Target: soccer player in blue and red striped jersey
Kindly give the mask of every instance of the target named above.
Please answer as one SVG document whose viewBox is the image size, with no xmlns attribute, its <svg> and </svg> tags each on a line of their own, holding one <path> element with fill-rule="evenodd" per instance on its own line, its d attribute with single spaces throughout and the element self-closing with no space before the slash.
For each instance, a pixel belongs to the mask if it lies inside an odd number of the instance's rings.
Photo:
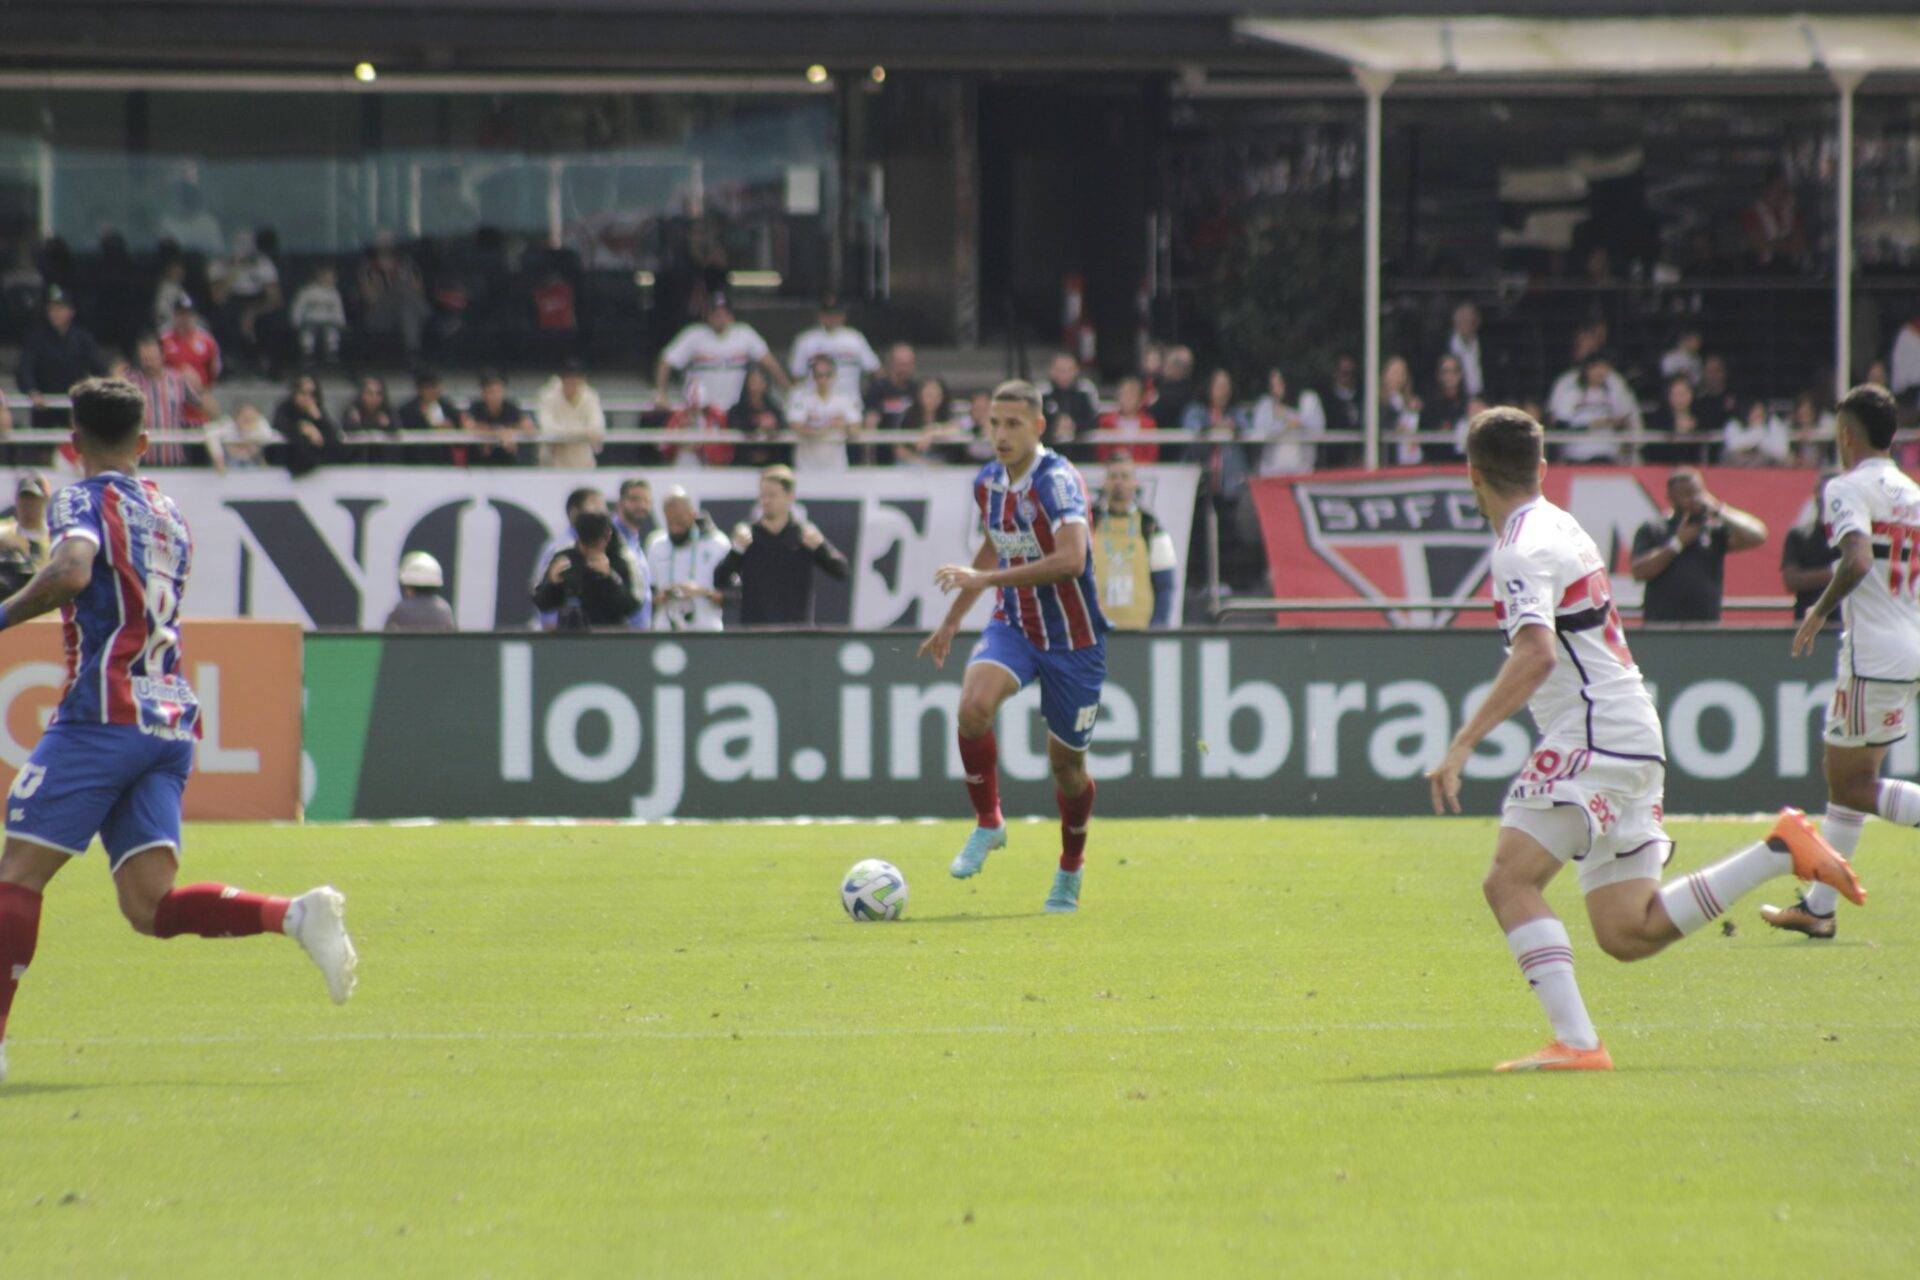
<svg viewBox="0 0 1920 1280">
<path fill-rule="evenodd" d="M 999 386 L 991 397 L 987 432 L 996 456 L 978 473 L 973 490 L 986 536 L 972 566 L 946 565 L 935 576 L 942 590 L 957 594 L 947 616 L 918 651 L 943 666 L 958 628 L 983 591 L 997 592 L 997 608 L 969 657 L 963 680 L 958 725 L 960 755 L 978 825 L 949 869 L 957 879 L 978 874 L 988 855 L 1008 842 L 999 802 L 994 721 L 1001 704 L 1037 679 L 1062 825 L 1062 853 L 1045 910 L 1060 913 L 1078 910 L 1086 836 L 1096 790 L 1085 764 L 1105 680 L 1107 622 L 1101 611 L 1090 549 L 1088 488 L 1075 466 L 1040 444 L 1044 425 L 1039 389 L 1021 380 Z"/>
<path fill-rule="evenodd" d="M 321 969 L 335 1002 L 343 1002 L 353 990 L 356 956 L 343 924 L 344 897 L 327 886 L 290 899 L 249 893 L 219 883 L 175 886 L 181 842 L 181 804 L 200 730 L 199 705 L 185 678 L 177 621 L 192 558 L 192 538 L 176 506 L 136 470 L 148 447 L 143 394 L 125 379 L 89 379 L 71 389 L 73 440 L 86 477 L 57 494 L 50 519 L 50 561 L 21 590 L 0 604 L 0 630 L 57 609 L 62 613 L 67 676 L 61 703 L 7 797 L 4 850 L 0 852 L 0 1081 L 6 1077 L 5 1034 L 12 1001 L 35 951 L 44 889 L 56 873 L 100 836 L 123 914 L 138 933 L 165 939 L 184 934 L 218 938 L 282 932 L 298 941 Z"/>
</svg>

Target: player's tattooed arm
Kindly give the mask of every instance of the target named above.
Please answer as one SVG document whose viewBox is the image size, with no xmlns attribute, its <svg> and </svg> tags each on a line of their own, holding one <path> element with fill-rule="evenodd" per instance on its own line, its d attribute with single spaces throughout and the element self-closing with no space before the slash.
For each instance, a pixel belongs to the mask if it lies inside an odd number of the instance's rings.
<svg viewBox="0 0 1920 1280">
<path fill-rule="evenodd" d="M 1844 534 L 1840 543 L 1840 554 L 1832 569 L 1832 577 L 1819 598 L 1811 605 L 1796 631 L 1792 646 L 1792 654 L 1797 657 L 1810 653 L 1817 638 L 1834 611 L 1871 571 L 1873 562 L 1872 545 L 1868 534 L 1855 529 Z"/>
<path fill-rule="evenodd" d="M 1523 625 L 1512 637 L 1510 651 L 1485 699 L 1453 740 L 1441 762 L 1427 773 L 1435 813 L 1461 813 L 1459 795 L 1463 770 L 1476 746 L 1492 731 L 1521 710 L 1553 670 L 1557 660 L 1553 630 L 1543 625 Z"/>
<path fill-rule="evenodd" d="M 48 563 L 19 591 L 0 605 L 0 627 L 10 627 L 60 608 L 83 592 L 91 579 L 93 559 L 98 548 L 90 539 L 68 536 L 54 548 Z"/>
</svg>

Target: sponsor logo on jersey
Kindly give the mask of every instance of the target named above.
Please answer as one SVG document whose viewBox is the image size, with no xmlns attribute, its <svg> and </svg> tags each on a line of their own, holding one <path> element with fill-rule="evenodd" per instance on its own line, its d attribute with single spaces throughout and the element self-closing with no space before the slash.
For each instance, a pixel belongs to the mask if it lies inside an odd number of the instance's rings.
<svg viewBox="0 0 1920 1280">
<path fill-rule="evenodd" d="M 1308 481 L 1293 485 L 1309 547 L 1366 599 L 1426 598 L 1462 602 L 1472 597 L 1486 579 L 1492 550 L 1488 527 L 1478 510 L 1467 479 L 1462 476 L 1414 476 L 1396 480 L 1318 484 Z M 1455 615 L 1449 610 L 1389 612 L 1389 622 L 1395 626 L 1447 625 Z"/>
</svg>

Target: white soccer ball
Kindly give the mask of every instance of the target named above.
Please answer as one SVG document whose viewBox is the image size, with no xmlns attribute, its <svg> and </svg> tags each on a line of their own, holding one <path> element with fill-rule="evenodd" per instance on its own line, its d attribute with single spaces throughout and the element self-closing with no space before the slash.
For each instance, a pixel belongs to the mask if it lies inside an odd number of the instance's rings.
<svg viewBox="0 0 1920 1280">
<path fill-rule="evenodd" d="M 890 921 L 900 919 L 908 899 L 908 886 L 904 876 L 894 865 L 879 859 L 866 859 L 854 865 L 843 879 L 841 894 L 844 908 L 854 922 Z"/>
</svg>

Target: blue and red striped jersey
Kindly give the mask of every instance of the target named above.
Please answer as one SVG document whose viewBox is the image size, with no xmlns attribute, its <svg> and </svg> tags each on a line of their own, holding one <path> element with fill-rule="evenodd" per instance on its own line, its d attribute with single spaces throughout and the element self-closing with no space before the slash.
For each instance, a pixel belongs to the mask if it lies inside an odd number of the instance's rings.
<svg viewBox="0 0 1920 1280">
<path fill-rule="evenodd" d="M 75 537 L 95 545 L 91 581 L 62 611 L 67 679 L 56 717 L 58 721 L 134 725 L 149 733 L 174 738 L 197 738 L 200 726 L 197 699 L 183 676 L 178 617 L 192 557 L 191 535 L 177 508 L 151 480 L 108 472 L 65 487 L 55 497 L 49 523 L 53 547 Z"/>
<path fill-rule="evenodd" d="M 1016 567 L 1044 557 L 1054 551 L 1056 531 L 1070 524 L 1088 525 L 1089 503 L 1087 485 L 1075 466 L 1043 445 L 1024 477 L 1010 485 L 1005 468 L 997 459 L 986 464 L 975 479 L 975 494 L 984 529 L 996 548 L 1001 568 Z M 1083 649 L 1097 645 L 1110 626 L 1100 610 L 1091 548 L 1077 576 L 1049 586 L 1000 589 L 994 618 L 1020 630 L 1037 649 Z"/>
</svg>

